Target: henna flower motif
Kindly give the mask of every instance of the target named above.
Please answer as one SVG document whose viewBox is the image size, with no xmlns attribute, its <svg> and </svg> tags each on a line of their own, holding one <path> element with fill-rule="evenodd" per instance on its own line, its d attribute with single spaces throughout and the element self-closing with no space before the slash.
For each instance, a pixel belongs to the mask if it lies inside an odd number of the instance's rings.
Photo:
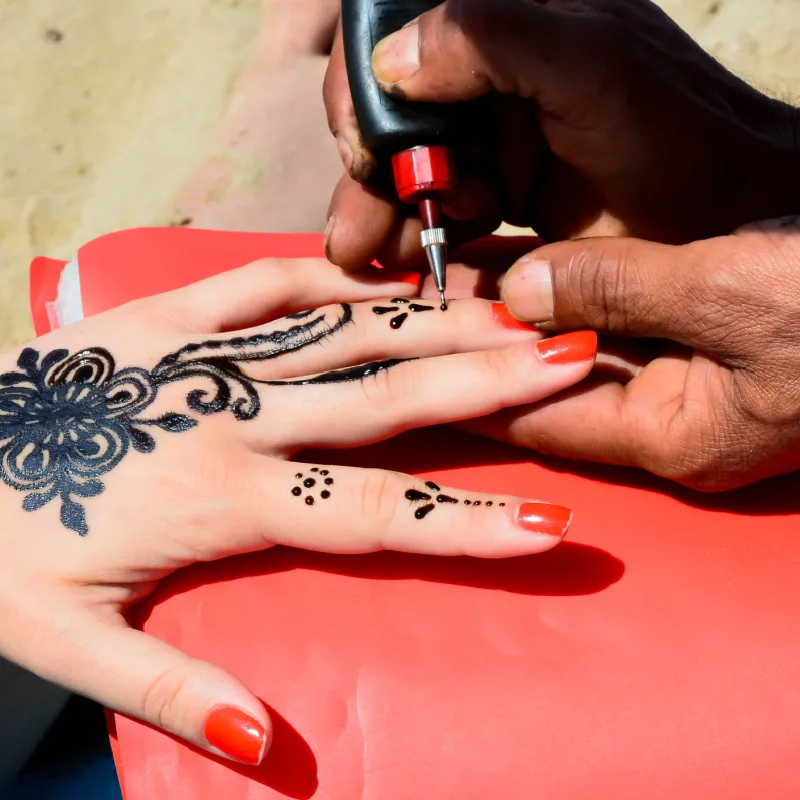
<svg viewBox="0 0 800 800">
<path fill-rule="evenodd" d="M 83 506 L 73 498 L 93 497 L 104 491 L 104 485 L 98 478 L 113 469 L 124 457 L 131 446 L 141 452 L 151 452 L 155 446 L 154 438 L 142 428 L 150 425 L 174 432 L 187 430 L 197 424 L 191 418 L 178 414 L 167 414 L 157 419 L 131 419 L 153 404 L 157 391 L 148 372 L 139 368 L 127 368 L 117 372 L 113 357 L 104 349 L 85 350 L 70 357 L 67 350 L 55 350 L 39 361 L 39 352 L 26 347 L 16 363 L 20 371 L 0 374 L 0 470 L 0 476 L 7 485 L 27 493 L 22 507 L 29 512 L 38 509 L 56 498 L 61 498 L 61 521 L 66 527 L 84 535 L 88 532 Z"/>
</svg>

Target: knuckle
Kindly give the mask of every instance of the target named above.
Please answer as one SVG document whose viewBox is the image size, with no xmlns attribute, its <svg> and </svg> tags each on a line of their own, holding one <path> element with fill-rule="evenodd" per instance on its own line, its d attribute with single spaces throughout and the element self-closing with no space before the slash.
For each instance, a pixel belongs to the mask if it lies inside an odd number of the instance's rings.
<svg viewBox="0 0 800 800">
<path fill-rule="evenodd" d="M 142 699 L 141 711 L 143 717 L 160 728 L 174 730 L 178 725 L 179 708 L 187 680 L 186 674 L 176 667 L 170 667 L 157 675 L 146 687 Z"/>
<path fill-rule="evenodd" d="M 375 538 L 373 549 L 383 549 L 383 536 L 391 521 L 396 518 L 402 493 L 397 474 L 381 471 L 369 471 L 363 478 L 359 488 L 358 506 L 362 519 L 369 523 L 368 529 Z"/>
<path fill-rule="evenodd" d="M 500 391 L 510 386 L 509 376 L 519 368 L 518 359 L 512 358 L 512 353 L 519 357 L 519 347 L 488 350 L 477 354 L 478 360 L 478 368 L 485 381 L 485 385 L 496 387 Z"/>
<path fill-rule="evenodd" d="M 624 248 L 620 251 L 612 253 L 601 249 L 595 254 L 586 249 L 576 253 L 568 263 L 566 289 L 570 307 L 584 310 L 582 315 L 590 326 L 603 328 L 613 331 L 626 329 L 632 315 L 631 310 L 634 297 L 638 296 L 636 270 L 631 268 L 630 258 Z"/>
<path fill-rule="evenodd" d="M 400 367 L 389 370 L 381 370 L 359 382 L 360 390 L 368 408 L 381 416 L 385 417 L 389 409 L 400 409 L 413 399 L 416 373 L 413 368 L 409 369 Z"/>
</svg>

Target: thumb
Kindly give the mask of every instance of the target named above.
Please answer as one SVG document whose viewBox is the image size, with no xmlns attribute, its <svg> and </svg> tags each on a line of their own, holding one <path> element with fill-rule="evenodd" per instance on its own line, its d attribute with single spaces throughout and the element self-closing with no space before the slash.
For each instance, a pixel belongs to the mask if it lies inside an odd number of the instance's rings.
<svg viewBox="0 0 800 800">
<path fill-rule="evenodd" d="M 205 750 L 238 762 L 253 765 L 260 764 L 271 743 L 271 723 L 263 704 L 237 680 L 224 671 L 206 662 L 195 659 L 166 643 L 129 627 L 122 617 L 113 617 L 115 624 L 100 620 L 87 622 L 83 615 L 70 628 L 70 635 L 56 640 L 60 652 L 49 651 L 46 669 L 38 672 L 44 676 L 123 714 L 143 720 Z M 52 664 L 69 664 L 69 675 L 53 671 Z"/>
<path fill-rule="evenodd" d="M 541 4 L 511 0 L 448 0 L 381 41 L 373 52 L 373 73 L 384 90 L 417 102 L 458 102 L 476 99 L 493 89 L 536 99 L 542 108 L 557 114 L 559 107 L 570 108 L 581 98 L 593 96 L 603 67 L 609 60 L 598 48 L 607 47 L 602 38 L 594 35 L 583 14 L 573 14 L 561 9 L 554 11 Z"/>
<path fill-rule="evenodd" d="M 514 264 L 504 278 L 501 291 L 504 303 L 516 318 L 534 323 L 547 331 L 586 327 L 615 334 L 671 339 L 689 346 L 713 349 L 719 342 L 719 331 L 707 336 L 701 321 L 723 317 L 715 306 L 714 284 L 725 282 L 724 262 L 714 247 L 714 240 L 683 246 L 668 246 L 641 240 L 609 237 L 557 243 L 540 248 Z"/>
</svg>

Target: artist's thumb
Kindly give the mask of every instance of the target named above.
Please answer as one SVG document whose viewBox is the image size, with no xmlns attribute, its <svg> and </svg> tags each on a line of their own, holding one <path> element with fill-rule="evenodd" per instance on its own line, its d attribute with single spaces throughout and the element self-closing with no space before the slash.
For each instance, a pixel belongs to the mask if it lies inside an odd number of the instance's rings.
<svg viewBox="0 0 800 800">
<path fill-rule="evenodd" d="M 70 675 L 50 674 L 45 676 L 116 711 L 144 721 L 207 751 L 241 763 L 255 765 L 261 762 L 271 743 L 271 723 L 264 705 L 236 679 L 221 669 L 203 661 L 192 658 L 181 651 L 145 633 L 129 628 L 120 617 L 118 624 L 97 620 L 88 622 L 83 615 L 70 628 L 70 635 L 53 644 L 71 652 L 50 652 L 45 672 L 50 672 L 54 664 L 70 664 Z"/>
<path fill-rule="evenodd" d="M 713 352 L 726 337 L 720 326 L 725 317 L 719 313 L 720 296 L 715 296 L 714 284 L 726 280 L 726 264 L 729 247 L 727 237 L 683 246 L 668 246 L 641 240 L 608 237 L 556 243 L 537 249 L 514 264 L 504 278 L 501 291 L 504 302 L 515 318 L 535 323 L 544 330 L 561 330 L 586 327 L 613 334 L 671 339 L 686 345 Z"/>
<path fill-rule="evenodd" d="M 373 71 L 378 82 L 385 91 L 411 101 L 448 103 L 473 100 L 492 90 L 517 94 L 537 100 L 540 106 L 553 110 L 563 107 L 578 107 L 589 95 L 596 102 L 595 85 L 611 60 L 602 51 L 610 45 L 594 29 L 583 24 L 580 16 L 563 9 L 552 10 L 543 4 L 510 0 L 448 0 L 379 42 L 373 53 Z"/>
</svg>

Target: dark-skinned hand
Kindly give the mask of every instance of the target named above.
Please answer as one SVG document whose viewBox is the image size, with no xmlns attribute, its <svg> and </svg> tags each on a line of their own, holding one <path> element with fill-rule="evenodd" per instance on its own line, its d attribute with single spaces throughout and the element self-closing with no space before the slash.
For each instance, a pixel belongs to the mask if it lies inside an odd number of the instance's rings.
<svg viewBox="0 0 800 800">
<path fill-rule="evenodd" d="M 469 429 L 548 453 L 576 458 L 639 467 L 697 489 L 725 490 L 800 468 L 800 218 L 793 217 L 746 227 L 732 235 L 675 247 L 627 238 L 597 238 L 546 245 L 516 263 L 504 278 L 502 290 L 506 305 L 516 317 L 534 321 L 547 332 L 585 326 L 616 336 L 645 337 L 621 360 L 600 356 L 607 363 L 587 382 L 551 403 L 506 412 L 468 424 Z"/>
<path fill-rule="evenodd" d="M 727 234 L 746 222 L 794 213 L 793 198 L 800 168 L 795 153 L 796 111 L 761 94 L 721 67 L 650 0 L 449 0 L 377 45 L 372 66 L 383 89 L 407 100 L 455 103 L 480 99 L 470 124 L 474 144 L 464 150 L 459 194 L 447 205 L 453 241 L 476 238 L 494 230 L 500 221 L 531 227 L 548 241 L 598 235 L 627 235 L 673 244 Z M 340 35 L 331 58 L 324 90 L 328 116 L 347 170 L 332 199 L 327 240 L 328 258 L 345 268 L 361 268 L 377 257 L 387 266 L 409 264 L 419 257 L 419 222 L 410 206 L 402 207 L 378 178 L 375 157 L 362 148 L 351 104 Z"/>
</svg>

